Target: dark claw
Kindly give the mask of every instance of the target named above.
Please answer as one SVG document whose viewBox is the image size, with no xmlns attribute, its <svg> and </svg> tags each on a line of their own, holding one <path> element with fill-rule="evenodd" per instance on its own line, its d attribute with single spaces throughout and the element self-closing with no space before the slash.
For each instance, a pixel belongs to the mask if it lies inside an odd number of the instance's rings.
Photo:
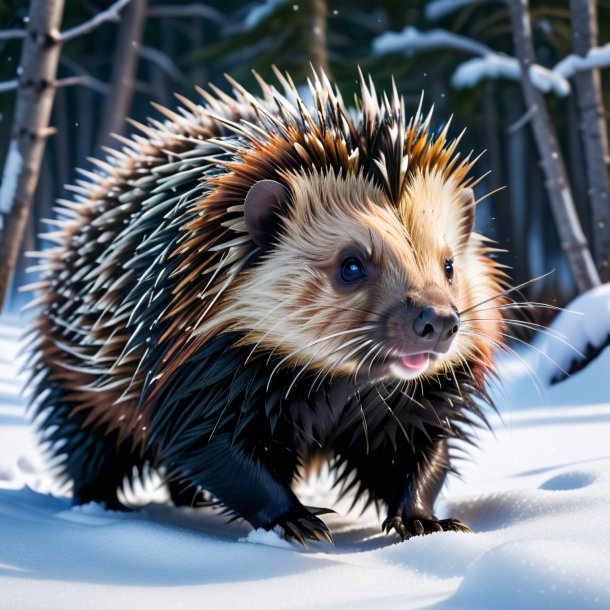
<svg viewBox="0 0 610 610">
<path fill-rule="evenodd" d="M 470 528 L 459 520 L 450 518 L 451 519 L 438 520 L 433 517 L 429 519 L 403 516 L 394 516 L 385 520 L 382 527 L 385 533 L 388 534 L 393 530 L 400 536 L 403 541 L 417 535 L 425 535 L 440 531 L 450 531 L 471 532 Z"/>
<path fill-rule="evenodd" d="M 314 513 L 299 511 L 299 513 L 290 513 L 279 519 L 273 525 L 280 525 L 284 531 L 286 538 L 292 538 L 305 546 L 305 539 L 316 541 L 327 540 L 330 544 L 334 544 L 332 536 L 327 526 Z"/>
</svg>

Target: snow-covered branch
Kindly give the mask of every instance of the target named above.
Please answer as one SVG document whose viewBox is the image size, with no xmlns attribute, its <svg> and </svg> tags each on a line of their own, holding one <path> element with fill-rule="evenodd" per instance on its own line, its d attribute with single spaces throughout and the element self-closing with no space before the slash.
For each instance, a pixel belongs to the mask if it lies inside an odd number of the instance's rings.
<svg viewBox="0 0 610 610">
<path fill-rule="evenodd" d="M 110 21 L 120 21 L 120 11 L 132 0 L 118 0 L 107 9 L 97 14 L 91 19 L 60 34 L 58 42 L 65 43 L 92 31 L 104 23 Z"/>
<path fill-rule="evenodd" d="M 423 32 L 412 26 L 407 26 L 400 32 L 387 32 L 375 38 L 372 44 L 374 54 L 378 56 L 390 53 L 403 52 L 407 55 L 411 55 L 419 51 L 433 51 L 439 49 L 451 49 L 477 55 L 486 55 L 494 52 L 489 47 L 470 38 L 440 29 L 435 29 Z"/>
<path fill-rule="evenodd" d="M 572 78 L 576 73 L 584 71 L 607 67 L 610 67 L 610 43 L 600 47 L 592 48 L 585 57 L 573 54 L 569 55 L 556 64 L 552 71 L 567 79 Z"/>
<path fill-rule="evenodd" d="M 257 4 L 251 7 L 244 20 L 244 26 L 248 29 L 253 29 L 255 28 L 269 17 L 282 6 L 288 3 L 288 0 L 269 0 L 261 4 Z"/>
<path fill-rule="evenodd" d="M 451 82 L 454 87 L 460 89 L 473 87 L 485 80 L 502 78 L 518 82 L 521 77 L 521 69 L 519 63 L 515 58 L 492 52 L 482 57 L 474 58 L 460 64 L 453 74 Z M 531 80 L 539 90 L 545 93 L 552 92 L 561 97 L 568 95 L 570 91 L 570 84 L 564 77 L 540 65 L 536 64 L 529 69 Z"/>
<path fill-rule="evenodd" d="M 0 93 L 1 93 L 14 90 L 18 88 L 19 82 L 17 79 L 13 79 L 8 81 L 0 82 Z"/>
<path fill-rule="evenodd" d="M 466 6 L 486 2 L 489 0 L 432 0 L 424 7 L 425 15 L 428 20 L 433 21 L 441 19 L 450 14 Z"/>
<path fill-rule="evenodd" d="M 496 52 L 486 45 L 466 37 L 439 28 L 424 32 L 408 25 L 401 33 L 388 32 L 373 40 L 373 53 L 379 55 L 396 52 L 402 52 L 408 55 L 418 52 L 432 51 L 440 49 L 450 49 L 479 56 L 460 64 L 452 76 L 452 85 L 457 88 L 466 88 L 473 87 L 483 80 L 501 78 L 517 81 L 521 79 L 521 70 L 519 62 L 513 57 Z M 544 93 L 553 92 L 560 97 L 570 94 L 570 85 L 567 79 L 561 74 L 537 64 L 530 67 L 530 77 L 537 88 Z"/>
</svg>

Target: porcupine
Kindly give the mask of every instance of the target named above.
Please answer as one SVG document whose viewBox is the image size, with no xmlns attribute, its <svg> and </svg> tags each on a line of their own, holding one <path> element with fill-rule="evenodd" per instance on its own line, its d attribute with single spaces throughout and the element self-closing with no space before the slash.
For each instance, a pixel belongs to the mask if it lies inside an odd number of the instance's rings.
<svg viewBox="0 0 610 610">
<path fill-rule="evenodd" d="M 255 75 L 263 93 L 257 98 L 231 79 L 231 96 L 212 86 L 197 104 L 179 96 L 182 107 L 176 112 L 159 107 L 165 119 L 133 124 L 141 133 L 121 140 L 123 145 L 78 183 L 74 200 L 60 202 L 61 227 L 49 236 L 56 246 L 41 253 L 42 273 L 32 349 L 35 409 L 43 435 L 60 461 L 64 478 L 73 482 L 74 503 L 101 502 L 111 509 L 123 508 L 117 494 L 125 479 L 141 474 L 145 463 L 161 470 L 176 505 L 191 504 L 203 489 L 230 513 L 256 527 L 275 528 L 298 540 L 332 538 L 317 509 L 303 506 L 291 488 L 300 470 L 320 454 L 329 460 L 338 481 L 357 498 L 386 507 L 385 529 L 403 537 L 443 530 L 468 530 L 458 519 L 437 519 L 432 508 L 452 464 L 450 448 L 471 439 L 472 427 L 484 422 L 485 378 L 492 370 L 492 348 L 502 342 L 501 308 L 493 306 L 506 281 L 486 238 L 474 232 L 473 158 L 456 152 L 460 137 L 448 140 L 449 122 L 435 135 L 421 105 L 407 122 L 404 101 L 395 90 L 379 99 L 372 80 L 361 78 L 357 107 L 349 110 L 324 74 L 314 74 L 309 84 L 312 102 L 304 103 L 291 79 L 276 71 L 279 89 Z M 475 315 L 485 302 L 485 315 Z"/>
</svg>

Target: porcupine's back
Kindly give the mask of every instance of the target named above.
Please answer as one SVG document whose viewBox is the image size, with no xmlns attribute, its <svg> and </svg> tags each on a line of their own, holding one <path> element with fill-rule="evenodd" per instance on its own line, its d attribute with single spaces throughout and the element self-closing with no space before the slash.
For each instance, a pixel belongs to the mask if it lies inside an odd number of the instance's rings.
<svg viewBox="0 0 610 610">
<path fill-rule="evenodd" d="M 115 431 L 118 441 L 129 440 L 136 444 L 143 439 L 146 425 L 137 406 L 147 371 L 141 369 L 142 358 L 157 341 L 162 330 L 159 319 L 170 303 L 171 274 L 180 263 L 179 257 L 171 258 L 184 235 L 183 226 L 196 214 L 191 207 L 211 188 L 205 179 L 218 173 L 218 167 L 204 157 L 222 152 L 208 138 L 225 135 L 223 126 L 201 113 L 178 115 L 162 109 L 170 120 L 163 122 L 151 121 L 149 126 L 136 125 L 144 134 L 120 140 L 124 145 L 121 151 L 111 151 L 106 162 L 95 161 L 96 172 L 81 172 L 86 178 L 73 187 L 74 201 L 61 200 L 57 211 L 61 219 L 58 230 L 46 236 L 55 246 L 41 254 L 42 279 L 35 287 L 41 292 L 36 301 L 40 312 L 34 324 L 34 396 L 38 396 L 35 409 L 42 414 L 42 427 L 50 431 L 46 438 L 51 441 L 67 436 L 68 413 L 76 434 L 88 427 L 99 426 L 106 433 Z M 214 107 L 215 111 L 237 121 L 240 113 L 247 116 L 246 107 L 226 104 Z M 54 433 L 54 423 L 61 428 Z"/>
</svg>

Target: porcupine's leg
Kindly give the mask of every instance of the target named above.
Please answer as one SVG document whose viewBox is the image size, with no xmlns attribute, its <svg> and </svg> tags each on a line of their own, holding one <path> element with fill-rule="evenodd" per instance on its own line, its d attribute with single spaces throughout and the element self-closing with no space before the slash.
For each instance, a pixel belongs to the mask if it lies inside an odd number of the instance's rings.
<svg viewBox="0 0 610 610">
<path fill-rule="evenodd" d="M 432 533 L 436 531 L 457 531 L 470 532 L 469 527 L 456 518 L 438 519 L 433 512 L 434 503 L 441 489 L 450 468 L 446 438 L 440 437 L 425 444 L 421 438 L 417 444 L 417 453 L 413 455 L 414 463 L 406 476 L 400 469 L 403 462 L 400 455 L 396 456 L 397 471 L 396 481 L 393 492 L 387 496 L 388 515 L 382 526 L 388 534 L 393 528 L 403 540 L 416 535 Z"/>
<path fill-rule="evenodd" d="M 370 492 L 375 499 L 382 500 L 387 506 L 387 517 L 383 524 L 384 530 L 388 533 L 393 529 L 404 539 L 437 531 L 470 531 L 468 527 L 457 519 L 439 519 L 434 515 L 433 506 L 450 468 L 448 457 L 447 440 L 441 436 L 431 439 L 415 431 L 412 442 L 408 443 L 405 439 L 400 439 L 395 446 L 389 441 L 368 454 L 353 443 L 344 455 L 349 470 L 355 469 L 361 485 L 360 489 Z"/>
<path fill-rule="evenodd" d="M 239 441 L 233 443 L 231 434 L 216 434 L 206 445 L 176 455 L 173 461 L 170 455 L 171 468 L 185 473 L 184 477 L 195 485 L 210 492 L 230 511 L 248 521 L 253 527 L 271 529 L 279 525 L 287 535 L 303 543 L 306 538 L 314 540 L 326 539 L 333 542 L 328 528 L 312 511 L 302 505 L 291 489 L 286 479 L 291 470 L 277 455 L 279 449 L 268 443 Z M 281 469 L 273 468 L 272 464 L 279 464 Z"/>
<path fill-rule="evenodd" d="M 84 429 L 78 426 L 78 417 L 67 419 L 62 431 L 65 441 L 60 451 L 66 454 L 63 469 L 73 482 L 73 502 L 77 505 L 93 502 L 103 503 L 110 510 L 126 510 L 125 505 L 120 502 L 117 495 L 125 479 L 133 476 L 134 467 L 141 470 L 144 461 L 140 454 L 131 450 L 131 444 L 128 440 L 117 446 L 116 432 L 105 436 L 104 431 L 94 426 Z"/>
</svg>

